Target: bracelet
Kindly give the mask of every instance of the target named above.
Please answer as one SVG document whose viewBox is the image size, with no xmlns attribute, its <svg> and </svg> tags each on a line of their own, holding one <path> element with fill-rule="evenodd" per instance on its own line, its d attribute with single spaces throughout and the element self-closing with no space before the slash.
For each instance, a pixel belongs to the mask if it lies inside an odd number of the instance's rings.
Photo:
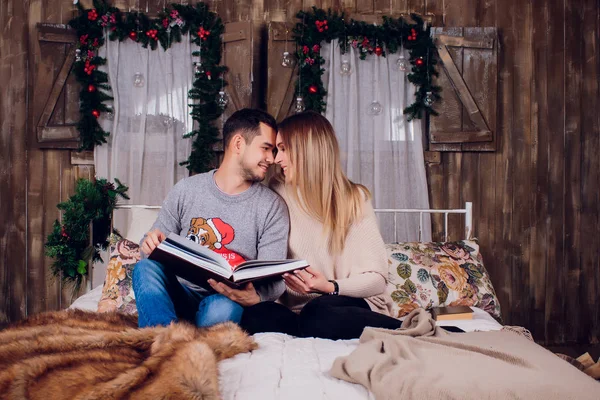
<svg viewBox="0 0 600 400">
<path fill-rule="evenodd" d="M 334 280 L 329 280 L 334 286 L 334 291 L 332 292 L 326 293 L 329 295 L 339 295 L 339 287 L 338 283 Z"/>
</svg>

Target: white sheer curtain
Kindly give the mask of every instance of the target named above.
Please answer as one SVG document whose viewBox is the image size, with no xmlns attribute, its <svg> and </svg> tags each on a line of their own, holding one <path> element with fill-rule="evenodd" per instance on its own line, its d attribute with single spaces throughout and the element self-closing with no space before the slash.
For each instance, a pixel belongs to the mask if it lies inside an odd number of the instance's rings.
<svg viewBox="0 0 600 400">
<path fill-rule="evenodd" d="M 366 60 L 360 60 L 358 52 L 352 48 L 349 53 L 341 55 L 337 40 L 322 47 L 321 54 L 326 60 L 325 66 L 324 83 L 328 93 L 326 116 L 335 128 L 341 148 L 343 165 L 348 176 L 352 181 L 363 184 L 372 192 L 374 208 L 429 208 L 427 184 L 423 150 L 423 123 L 420 119 L 408 122 L 402 110 L 413 101 L 415 88 L 406 78 L 406 73 L 398 70 L 395 63 L 400 53 L 386 57 L 367 56 Z M 397 228 L 394 233 L 394 214 L 380 214 L 378 218 L 384 239 L 388 242 L 418 240 L 420 214 L 398 214 L 396 218 Z M 431 240 L 431 225 L 429 216 L 424 213 L 421 240 Z M 340 67 L 343 60 L 350 62 L 352 71 L 349 75 L 340 75 Z M 371 105 L 375 101 L 382 105 L 379 115 L 370 115 Z"/>
<path fill-rule="evenodd" d="M 101 116 L 103 127 L 110 132 L 107 144 L 96 146 L 94 155 L 96 175 L 111 180 L 118 178 L 129 187 L 129 195 L 133 204 L 160 205 L 173 185 L 187 175 L 187 169 L 178 165 L 187 159 L 191 150 L 191 140 L 182 137 L 192 129 L 192 120 L 189 114 L 188 92 L 192 85 L 192 51 L 189 36 L 185 36 L 180 43 L 173 44 L 169 50 L 144 48 L 131 40 L 120 42 L 107 40 L 102 49 L 108 62 L 104 68 L 108 73 L 114 99 L 114 116 Z"/>
<path fill-rule="evenodd" d="M 95 147 L 94 156 L 96 176 L 112 181 L 116 178 L 129 187 L 130 204 L 161 205 L 169 190 L 180 180 L 188 175 L 187 169 L 178 164 L 187 159 L 191 151 L 191 140 L 182 137 L 192 129 L 193 121 L 189 114 L 188 92 L 191 88 L 193 79 L 192 50 L 189 36 L 184 36 L 181 43 L 175 43 L 166 52 L 161 48 L 152 50 L 130 40 L 122 42 L 107 40 L 99 54 L 107 59 L 107 64 L 101 68 L 108 73 L 114 99 L 114 112 L 113 116 L 102 114 L 100 123 L 110 134 L 106 144 Z M 96 287 L 104 282 L 109 255 L 107 251 L 101 253 L 104 263 L 96 263 L 93 268 L 91 286 Z M 123 234 L 132 226 L 132 213 L 117 209 L 113 226 Z"/>
</svg>

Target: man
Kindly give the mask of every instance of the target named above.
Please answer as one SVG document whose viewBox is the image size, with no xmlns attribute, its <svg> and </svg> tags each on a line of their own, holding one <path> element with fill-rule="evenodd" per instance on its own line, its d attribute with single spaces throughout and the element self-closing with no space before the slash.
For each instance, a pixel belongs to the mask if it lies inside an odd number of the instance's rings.
<svg viewBox="0 0 600 400">
<path fill-rule="evenodd" d="M 286 258 L 289 227 L 288 211 L 283 199 L 260 183 L 265 177 L 270 164 L 274 161 L 273 153 L 276 135 L 276 124 L 273 117 L 259 110 L 243 109 L 233 114 L 224 125 L 223 134 L 225 150 L 223 162 L 217 170 L 184 179 L 177 183 L 169 193 L 152 228 L 141 241 L 142 257 L 149 255 L 171 231 L 220 253 L 233 267 L 245 260 L 254 259 L 274 260 Z M 239 290 L 230 288 L 222 283 L 208 281 L 215 291 L 207 290 L 177 277 L 169 270 L 169 266 L 145 258 L 136 265 L 133 275 L 133 286 L 136 299 L 140 327 L 166 325 L 181 318 L 193 322 L 198 326 L 209 326 L 226 321 L 239 322 L 244 308 L 262 301 L 275 301 L 285 290 L 285 284 L 281 279 L 258 283 L 255 288 L 251 282 Z"/>
</svg>

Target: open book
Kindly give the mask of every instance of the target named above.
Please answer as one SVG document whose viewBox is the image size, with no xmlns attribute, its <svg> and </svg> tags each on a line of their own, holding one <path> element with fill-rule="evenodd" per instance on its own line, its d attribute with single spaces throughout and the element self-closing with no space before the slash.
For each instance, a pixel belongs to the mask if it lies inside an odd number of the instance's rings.
<svg viewBox="0 0 600 400">
<path fill-rule="evenodd" d="M 304 260 L 277 260 L 273 261 L 253 260 L 240 263 L 233 272 L 231 265 L 219 254 L 201 245 L 180 236 L 171 232 L 151 253 L 148 258 L 162 263 L 168 268 L 172 269 L 176 275 L 200 286 L 210 288 L 207 279 L 213 279 L 237 288 L 248 282 L 278 276 L 296 270 L 306 268 L 309 264 Z"/>
</svg>

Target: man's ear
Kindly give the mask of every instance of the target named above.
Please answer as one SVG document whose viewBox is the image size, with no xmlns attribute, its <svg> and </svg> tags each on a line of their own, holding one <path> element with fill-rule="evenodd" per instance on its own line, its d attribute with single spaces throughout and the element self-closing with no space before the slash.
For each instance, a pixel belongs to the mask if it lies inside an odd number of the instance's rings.
<svg viewBox="0 0 600 400">
<path fill-rule="evenodd" d="M 235 154 L 240 154 L 244 149 L 246 144 L 244 139 L 241 134 L 236 134 L 231 138 L 230 145 L 230 150 Z"/>
</svg>

